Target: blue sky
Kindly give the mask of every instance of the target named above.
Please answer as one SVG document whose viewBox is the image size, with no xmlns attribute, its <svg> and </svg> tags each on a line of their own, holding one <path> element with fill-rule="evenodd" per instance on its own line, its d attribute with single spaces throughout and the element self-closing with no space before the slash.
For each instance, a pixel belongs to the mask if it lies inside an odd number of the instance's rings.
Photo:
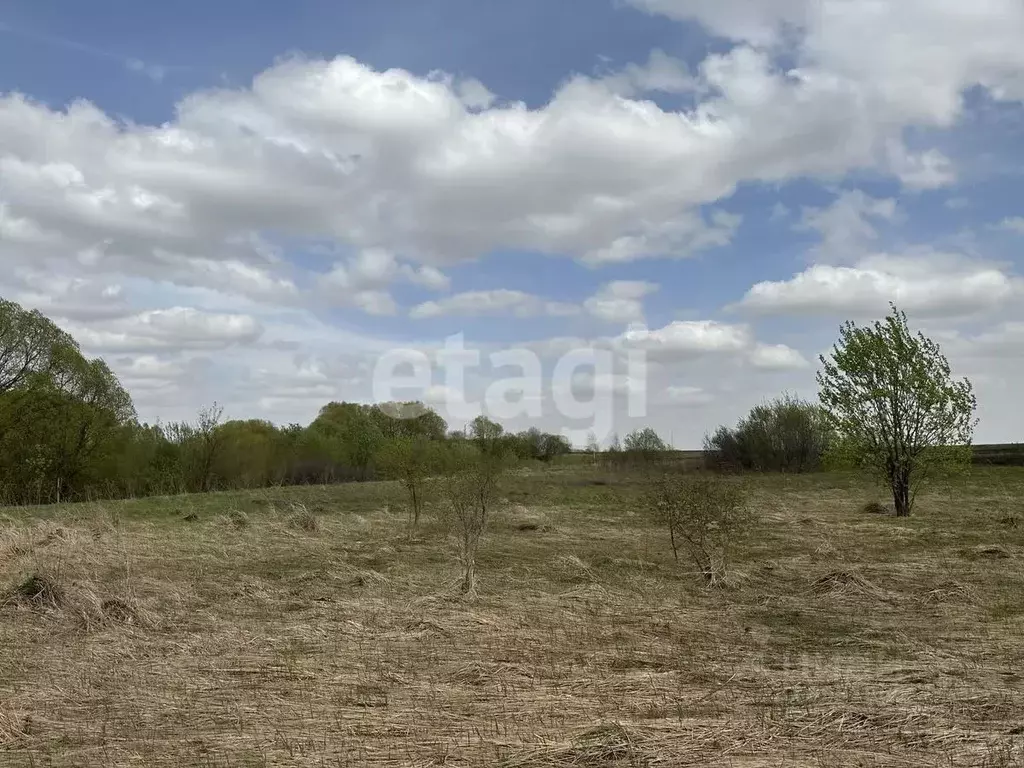
<svg viewBox="0 0 1024 768">
<path fill-rule="evenodd" d="M 6 263 L 0 294 L 49 313 L 120 374 L 146 420 L 183 418 L 215 398 L 233 415 L 306 422 L 328 399 L 369 399 L 375 361 L 394 347 L 414 348 L 433 360 L 445 337 L 459 332 L 485 352 L 514 348 L 536 350 L 548 376 L 565 348 L 609 349 L 614 373 L 579 373 L 570 387 L 611 396 L 615 432 L 654 422 L 684 447 L 783 389 L 813 396 L 816 356 L 829 348 L 841 321 L 877 319 L 894 299 L 975 383 L 981 408 L 980 441 L 1016 440 L 1024 430 L 1013 396 L 1024 348 L 1020 253 L 1024 237 L 1024 8 L 1015 0 L 993 0 L 973 10 L 951 0 L 860 3 L 838 0 L 603 0 L 590 3 L 433 1 L 249 3 L 15 3 L 0 9 L 0 258 Z M 646 415 L 629 416 L 623 399 L 636 387 L 622 371 L 628 350 L 649 353 Z M 548 401 L 560 384 L 543 381 L 544 407 L 508 421 L 558 429 L 567 417 Z M 486 371 L 460 385 L 464 397 L 479 399 L 494 376 Z M 424 397 L 444 411 L 447 393 L 437 375 Z"/>
</svg>

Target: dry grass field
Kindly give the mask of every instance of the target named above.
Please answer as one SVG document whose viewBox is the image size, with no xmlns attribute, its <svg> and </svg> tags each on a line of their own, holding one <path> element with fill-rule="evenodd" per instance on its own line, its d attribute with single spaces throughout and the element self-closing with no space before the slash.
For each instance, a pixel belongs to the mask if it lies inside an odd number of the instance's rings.
<svg viewBox="0 0 1024 768">
<path fill-rule="evenodd" d="M 503 766 L 507 768 L 647 766 L 1024 766 L 1024 470 L 989 468 L 922 496 L 913 519 L 869 513 L 863 506 L 881 496 L 858 480 L 833 475 L 748 479 L 765 524 L 740 554 L 728 585 L 710 591 L 673 559 L 664 533 L 647 522 L 634 501 L 640 484 L 579 467 L 511 477 L 505 508 L 494 516 L 482 547 L 478 598 L 469 602 L 456 595 L 454 550 L 435 522 L 410 531 L 391 485 L 372 484 L 0 511 L 0 766 Z"/>
</svg>

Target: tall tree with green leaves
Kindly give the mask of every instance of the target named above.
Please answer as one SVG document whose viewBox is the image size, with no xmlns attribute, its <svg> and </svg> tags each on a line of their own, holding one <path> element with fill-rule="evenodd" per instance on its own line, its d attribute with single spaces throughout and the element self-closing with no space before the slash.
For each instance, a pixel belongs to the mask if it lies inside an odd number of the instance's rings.
<svg viewBox="0 0 1024 768">
<path fill-rule="evenodd" d="M 382 438 L 379 424 L 373 415 L 373 407 L 362 404 L 343 402 L 331 402 L 323 407 L 309 429 L 320 437 L 328 450 L 330 459 L 336 463 L 345 465 L 355 471 L 359 480 L 366 480 L 380 446 Z"/>
<path fill-rule="evenodd" d="M 31 374 L 48 372 L 61 361 L 73 356 L 68 353 L 78 353 L 78 345 L 71 337 L 38 311 L 29 311 L 11 301 L 0 299 L 0 393 L 14 389 L 22 385 Z"/>
<path fill-rule="evenodd" d="M 625 452 L 646 461 L 653 461 L 659 455 L 668 450 L 668 446 L 653 428 L 649 427 L 635 430 L 627 435 L 624 442 L 624 448 Z"/>
<path fill-rule="evenodd" d="M 891 488 L 897 516 L 909 516 L 920 485 L 937 472 L 961 468 L 970 463 L 976 401 L 971 383 L 967 379 L 953 380 L 949 364 L 936 343 L 919 333 L 911 333 L 905 313 L 892 306 L 892 312 L 883 320 L 863 328 L 846 321 L 830 357 L 821 356 L 822 370 L 817 374 L 820 401 L 837 436 L 836 448 L 843 461 L 878 472 Z"/>
<path fill-rule="evenodd" d="M 87 360 L 73 347 L 55 353 L 47 371 L 34 371 L 24 377 L 16 387 L 0 395 L 0 473 L 8 489 L 5 494 L 10 500 L 46 502 L 80 498 L 86 489 L 112 485 L 109 468 L 135 420 L 135 412 L 130 397 L 102 360 Z"/>
</svg>

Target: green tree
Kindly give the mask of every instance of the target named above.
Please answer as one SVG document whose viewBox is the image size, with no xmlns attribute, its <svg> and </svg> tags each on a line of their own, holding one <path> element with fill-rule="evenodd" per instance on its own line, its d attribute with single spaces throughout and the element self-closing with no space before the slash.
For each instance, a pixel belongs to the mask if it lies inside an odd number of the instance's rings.
<svg viewBox="0 0 1024 768">
<path fill-rule="evenodd" d="M 821 355 L 822 370 L 817 374 L 821 402 L 838 437 L 836 454 L 846 462 L 873 470 L 883 477 L 891 489 L 897 516 L 909 516 L 919 487 L 936 471 L 960 468 L 969 463 L 975 419 L 976 399 L 968 379 L 952 380 L 949 364 L 938 345 L 920 333 L 911 334 L 905 314 L 892 305 L 892 311 L 884 320 L 867 327 L 856 327 L 851 321 L 844 324 L 830 358 Z"/>
<path fill-rule="evenodd" d="M 420 402 L 390 402 L 378 404 L 371 407 L 370 414 L 376 424 L 381 435 L 386 439 L 423 437 L 430 440 L 443 440 L 447 429 L 446 421 L 437 413 Z"/>
<path fill-rule="evenodd" d="M 287 472 L 289 460 L 289 450 L 285 433 L 270 422 L 262 420 L 231 420 L 218 427 L 222 447 L 215 456 L 213 471 L 225 488 L 249 488 L 280 484 Z"/>
<path fill-rule="evenodd" d="M 625 452 L 635 458 L 641 459 L 645 462 L 650 462 L 656 459 L 658 455 L 668 450 L 668 446 L 652 427 L 647 427 L 633 431 L 627 435 L 624 442 L 624 448 Z"/>
<path fill-rule="evenodd" d="M 182 422 L 168 425 L 167 432 L 170 440 L 179 446 L 182 465 L 182 472 L 187 488 L 191 492 L 208 492 L 214 490 L 217 485 L 216 468 L 226 442 L 221 421 L 224 408 L 216 403 L 200 409 L 195 423 Z"/>
<path fill-rule="evenodd" d="M 492 453 L 500 450 L 502 443 L 501 439 L 504 434 L 504 427 L 483 415 L 478 415 L 467 427 L 468 437 L 474 441 L 480 451 L 486 453 Z"/>
<path fill-rule="evenodd" d="M 0 422 L 3 426 L 0 452 L 5 468 L 4 475 L 10 485 L 22 486 L 14 494 L 21 502 L 33 499 L 25 493 L 32 489 L 36 501 L 58 501 L 83 497 L 89 491 L 98 491 L 112 479 L 109 475 L 120 445 L 135 420 L 135 412 L 130 398 L 103 360 L 87 360 L 73 347 L 64 347 L 54 354 L 46 372 L 31 372 L 0 398 Z"/>
<path fill-rule="evenodd" d="M 353 471 L 358 479 L 363 480 L 367 478 L 383 438 L 378 420 L 372 406 L 342 402 L 332 402 L 322 408 L 316 419 L 309 428 L 319 439 L 320 444 L 328 450 L 330 461 Z"/>
<path fill-rule="evenodd" d="M 14 302 L 0 299 L 0 392 L 7 392 L 20 386 L 31 374 L 50 372 L 55 366 L 68 361 L 79 349 L 77 344 L 71 337 L 38 311 L 28 311 Z"/>
</svg>

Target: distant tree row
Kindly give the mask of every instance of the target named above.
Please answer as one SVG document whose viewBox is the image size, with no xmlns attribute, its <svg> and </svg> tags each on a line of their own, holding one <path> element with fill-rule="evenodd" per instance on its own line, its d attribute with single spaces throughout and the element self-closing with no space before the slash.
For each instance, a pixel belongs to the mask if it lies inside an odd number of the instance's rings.
<svg viewBox="0 0 1024 768">
<path fill-rule="evenodd" d="M 445 419 L 419 402 L 374 404 L 328 403 L 309 426 L 279 426 L 260 420 L 223 422 L 220 406 L 202 409 L 195 421 L 156 425 L 140 424 L 128 393 L 103 361 L 86 359 L 76 341 L 39 313 L 0 298 L 0 503 L 18 504 L 389 478 L 399 480 L 408 489 L 414 517 L 418 516 L 420 479 L 451 470 L 452 457 L 469 452 L 483 459 L 549 462 L 573 450 L 566 438 L 533 429 L 509 434 L 497 423 L 481 415 L 461 431 L 449 433 Z M 864 328 L 845 323 L 830 358 L 821 357 L 819 405 L 786 395 L 756 407 L 734 427 L 721 426 L 705 439 L 705 459 L 712 469 L 803 472 L 820 469 L 825 462 L 868 469 L 888 483 L 897 515 L 908 515 L 919 486 L 928 477 L 969 463 L 976 402 L 969 380 L 952 380 L 949 365 L 934 342 L 909 330 L 906 316 L 895 308 L 885 320 Z M 646 426 L 614 441 L 601 458 L 614 465 L 651 465 L 669 458 L 669 448 L 654 429 Z M 586 448 L 598 456 L 596 438 Z"/>
<path fill-rule="evenodd" d="M 139 423 L 130 396 L 103 361 L 87 359 L 74 339 L 37 311 L 28 311 L 13 302 L 0 299 L 0 504 L 17 504 L 154 495 L 296 484 L 329 483 L 387 478 L 402 479 L 423 471 L 436 471 L 437 445 L 466 441 L 481 452 L 545 462 L 572 451 L 566 438 L 533 429 L 514 434 L 482 416 L 465 430 L 449 434 L 445 419 L 420 403 L 389 403 L 372 405 L 332 402 L 322 408 L 312 424 L 280 426 L 261 420 L 224 421 L 221 406 L 204 407 L 193 421 L 154 425 Z"/>
</svg>

